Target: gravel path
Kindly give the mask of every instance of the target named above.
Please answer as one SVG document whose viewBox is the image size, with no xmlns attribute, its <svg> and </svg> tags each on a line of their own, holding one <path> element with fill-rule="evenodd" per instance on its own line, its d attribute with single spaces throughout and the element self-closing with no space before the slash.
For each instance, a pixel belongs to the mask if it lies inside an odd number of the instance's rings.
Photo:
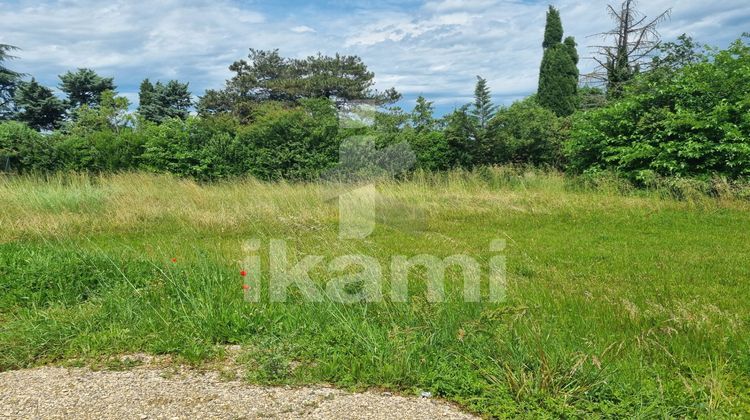
<svg viewBox="0 0 750 420">
<path fill-rule="evenodd" d="M 199 372 L 185 369 L 169 375 L 162 369 L 141 367 L 125 371 L 96 371 L 80 368 L 43 367 L 35 369 L 0 373 L 0 418 L 74 418 L 78 419 L 109 418 L 149 419 L 236 418 L 270 418 L 425 419 L 444 418 L 467 419 L 473 418 L 449 404 L 426 398 L 401 397 L 379 392 L 350 393 L 327 387 L 310 387 L 300 388 L 252 386 L 242 382 L 221 380 L 216 372 Z"/>
</svg>

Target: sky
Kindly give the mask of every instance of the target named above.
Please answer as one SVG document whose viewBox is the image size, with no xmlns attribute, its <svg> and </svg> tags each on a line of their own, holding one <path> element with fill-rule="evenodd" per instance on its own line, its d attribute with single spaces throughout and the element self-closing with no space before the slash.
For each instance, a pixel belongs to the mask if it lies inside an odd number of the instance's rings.
<svg viewBox="0 0 750 420">
<path fill-rule="evenodd" d="M 88 66 L 104 76 L 113 77 L 120 93 L 136 103 L 139 83 L 145 78 L 189 82 L 192 93 L 198 97 L 208 88 L 221 88 L 231 73 L 227 68 L 233 61 L 246 57 L 249 49 L 279 49 L 282 56 L 303 57 L 317 53 L 359 55 L 375 74 L 376 89 L 394 87 L 405 96 L 400 105 L 410 110 L 419 94 L 434 102 L 439 114 L 470 102 L 477 74 L 487 79 L 496 103 L 507 105 L 536 91 L 546 8 L 551 4 L 560 9 L 566 36 L 575 36 L 582 59 L 579 67 L 584 74 L 593 68 L 589 46 L 600 41 L 591 35 L 612 28 L 605 6 L 620 0 L 558 1 L 515 0 L 352 1 L 144 0 L 0 0 L 0 42 L 22 48 L 8 67 L 33 76 L 50 87 L 58 86 L 58 75 L 72 69 Z M 750 1 L 652 0 L 638 4 L 643 13 L 654 16 L 671 7 L 671 18 L 659 27 L 664 40 L 671 40 L 685 32 L 704 44 L 724 47 L 750 29 Z"/>
</svg>

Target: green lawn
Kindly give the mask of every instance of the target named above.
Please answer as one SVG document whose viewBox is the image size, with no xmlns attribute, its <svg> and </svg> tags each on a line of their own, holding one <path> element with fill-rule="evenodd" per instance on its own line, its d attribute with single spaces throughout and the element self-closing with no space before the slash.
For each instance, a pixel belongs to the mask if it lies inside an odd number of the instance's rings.
<svg viewBox="0 0 750 420">
<path fill-rule="evenodd" d="M 705 416 L 748 415 L 750 402 L 750 202 L 727 197 L 675 199 L 660 191 L 619 191 L 617 185 L 589 187 L 554 173 L 498 171 L 421 176 L 407 182 L 379 182 L 381 220 L 370 237 L 359 240 L 338 239 L 338 185 L 265 183 L 250 180 L 204 185 L 157 175 L 131 174 L 104 177 L 60 176 L 47 179 L 0 177 L 0 371 L 74 360 L 97 360 L 105 356 L 140 351 L 176 355 L 190 364 L 221 360 L 224 345 L 240 343 L 250 382 L 294 384 L 324 382 L 352 388 L 380 387 L 412 393 L 423 389 L 485 416 Z M 264 267 L 268 267 L 268 240 L 286 239 L 292 255 L 323 255 L 327 262 L 340 255 L 361 254 L 376 258 L 387 272 L 392 256 L 468 254 L 483 263 L 499 253 L 489 251 L 491 240 L 505 239 L 508 270 L 508 296 L 506 302 L 465 303 L 457 270 L 447 270 L 447 301 L 433 304 L 426 299 L 422 270 L 412 274 L 410 303 L 307 303 L 293 287 L 287 303 L 271 303 L 265 290 L 260 303 L 248 303 L 243 298 L 242 280 L 266 285 L 268 269 L 241 277 L 244 241 L 261 238 Z M 315 269 L 311 276 L 322 285 L 332 276 L 328 270 Z"/>
</svg>

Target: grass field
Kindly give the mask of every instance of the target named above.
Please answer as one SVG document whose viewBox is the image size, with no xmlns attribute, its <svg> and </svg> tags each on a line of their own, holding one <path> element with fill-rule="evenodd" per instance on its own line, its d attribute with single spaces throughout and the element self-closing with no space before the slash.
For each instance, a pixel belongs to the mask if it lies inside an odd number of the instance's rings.
<svg viewBox="0 0 750 420">
<path fill-rule="evenodd" d="M 485 416 L 707 416 L 748 415 L 750 402 L 750 200 L 686 194 L 679 200 L 662 191 L 625 191 L 615 183 L 588 187 L 557 174 L 496 169 L 481 172 L 420 176 L 406 182 L 383 181 L 376 184 L 384 199 L 382 223 L 366 239 L 341 241 L 338 237 L 338 185 L 263 183 L 251 180 L 205 185 L 158 175 L 129 174 L 100 177 L 74 176 L 0 178 L 0 371 L 54 362 L 95 361 L 107 356 L 140 351 L 175 355 L 186 363 L 220 362 L 227 344 L 240 344 L 248 381 L 293 384 L 326 382 L 353 389 L 376 387 L 412 393 L 423 389 Z M 245 302 L 242 281 L 265 282 L 267 275 L 251 271 L 241 277 L 244 241 L 283 238 L 298 257 L 312 253 L 329 258 L 361 252 L 387 264 L 392 255 L 432 254 L 441 257 L 465 252 L 483 262 L 498 254 L 487 247 L 493 239 L 505 239 L 508 270 L 508 300 L 498 303 L 463 303 L 457 273 L 449 270 L 446 302 L 429 303 L 419 269 L 411 281 L 411 303 L 308 303 L 292 291 L 287 303 Z M 322 284 L 330 273 L 317 269 L 312 276 Z"/>
</svg>

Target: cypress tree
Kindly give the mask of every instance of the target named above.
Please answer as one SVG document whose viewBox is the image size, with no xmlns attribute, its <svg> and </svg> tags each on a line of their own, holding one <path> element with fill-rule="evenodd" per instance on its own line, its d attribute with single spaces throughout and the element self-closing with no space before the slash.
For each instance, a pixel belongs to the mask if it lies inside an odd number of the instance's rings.
<svg viewBox="0 0 750 420">
<path fill-rule="evenodd" d="M 563 29 L 560 15 L 558 10 L 551 6 L 550 5 L 547 14 L 543 46 L 546 49 L 561 42 L 562 42 L 563 33 Z"/>
<path fill-rule="evenodd" d="M 564 116 L 572 114 L 576 107 L 579 72 L 577 66 L 579 58 L 576 48 L 576 43 L 573 37 L 568 37 L 562 42 L 563 31 L 559 11 L 550 6 L 547 15 L 547 21 L 545 29 L 545 37 L 543 43 L 544 53 L 540 69 L 538 92 L 538 100 L 541 105 L 553 111 L 559 116 Z"/>
<path fill-rule="evenodd" d="M 579 60 L 579 56 L 576 48 L 577 44 L 573 36 L 565 37 L 564 44 L 568 50 L 568 54 L 570 55 L 574 63 L 577 67 Z M 576 67 L 576 74 L 578 71 Z"/>
</svg>

